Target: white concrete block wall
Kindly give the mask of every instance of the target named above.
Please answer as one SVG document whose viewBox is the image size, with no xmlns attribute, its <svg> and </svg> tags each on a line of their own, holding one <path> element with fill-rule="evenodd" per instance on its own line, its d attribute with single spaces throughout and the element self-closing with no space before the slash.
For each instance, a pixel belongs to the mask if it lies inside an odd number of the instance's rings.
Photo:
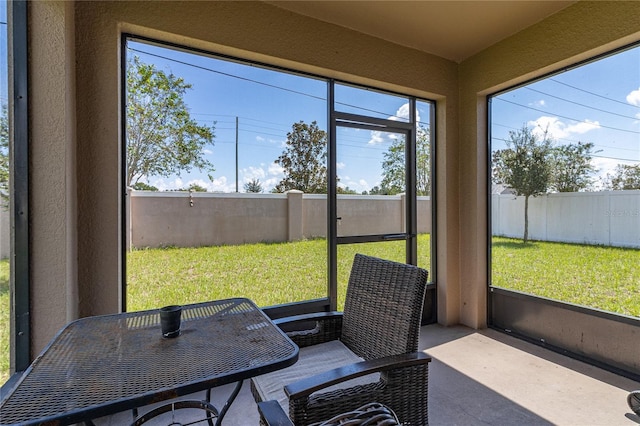
<svg viewBox="0 0 640 426">
<path fill-rule="evenodd" d="M 258 242 L 278 242 L 326 236 L 327 222 L 327 200 L 325 195 L 303 194 L 300 204 L 300 193 L 275 194 L 159 192 L 131 191 L 129 198 L 129 215 L 131 246 L 140 248 L 168 246 L 189 247 L 226 244 L 238 244 Z M 338 230 L 339 235 L 360 235 L 404 232 L 404 222 L 401 196 L 364 196 L 338 195 L 339 216 L 343 218 L 339 223 Z M 419 232 L 428 233 L 431 229 L 430 197 L 420 197 L 418 203 L 419 216 L 418 220 Z"/>
<path fill-rule="evenodd" d="M 9 258 L 10 254 L 10 242 L 11 238 L 10 227 L 10 215 L 8 210 L 0 205 L 0 259 L 4 259 Z"/>
<path fill-rule="evenodd" d="M 190 198 L 187 192 L 155 192 L 133 191 L 130 198 L 129 235 L 133 247 L 157 247 L 165 245 L 192 246 L 268 241 L 284 241 L 288 240 L 287 199 L 286 194 L 227 194 L 193 193 Z M 529 239 L 640 248 L 640 191 L 604 191 L 600 192 L 551 194 L 530 198 L 529 225 Z M 340 234 L 403 232 L 402 214 L 400 197 L 368 196 L 341 196 L 340 206 L 346 214 L 339 227 Z M 524 228 L 524 198 L 511 195 L 492 195 L 492 213 L 491 222 L 493 235 L 522 239 Z M 303 238 L 326 237 L 326 195 L 304 194 L 301 216 Z M 431 202 L 429 197 L 418 197 L 418 233 L 431 233 Z M 0 210 L 0 258 L 8 258 L 10 254 L 10 223 L 8 210 Z M 355 220 L 360 214 L 366 219 Z"/>
</svg>

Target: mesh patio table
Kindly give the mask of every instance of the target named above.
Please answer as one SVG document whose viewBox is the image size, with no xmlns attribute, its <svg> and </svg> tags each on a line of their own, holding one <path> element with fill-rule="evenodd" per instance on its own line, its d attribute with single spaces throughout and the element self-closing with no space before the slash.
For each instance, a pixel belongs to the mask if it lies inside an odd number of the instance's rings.
<svg viewBox="0 0 640 426">
<path fill-rule="evenodd" d="M 166 339 L 161 336 L 159 310 L 152 310 L 83 318 L 70 323 L 60 331 L 26 371 L 17 383 L 0 401 L 0 425 L 66 425 L 84 421 L 90 424 L 92 419 L 227 384 L 236 382 L 237 386 L 217 418 L 218 425 L 240 389 L 244 379 L 289 366 L 298 360 L 298 347 L 249 299 L 237 298 L 183 306 L 181 334 L 177 338 Z"/>
</svg>

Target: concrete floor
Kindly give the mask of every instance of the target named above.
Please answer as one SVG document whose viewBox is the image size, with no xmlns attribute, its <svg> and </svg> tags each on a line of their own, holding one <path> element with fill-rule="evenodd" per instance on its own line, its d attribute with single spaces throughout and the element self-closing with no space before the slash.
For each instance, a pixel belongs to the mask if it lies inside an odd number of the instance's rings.
<svg viewBox="0 0 640 426">
<path fill-rule="evenodd" d="M 640 424 L 640 419 L 627 406 L 626 399 L 630 390 L 640 389 L 640 383 L 619 376 L 493 330 L 473 330 L 463 327 L 444 327 L 432 325 L 423 328 L 421 334 L 421 347 L 434 358 L 430 370 L 429 404 L 430 424 L 437 425 L 633 425 Z"/>
<path fill-rule="evenodd" d="M 640 418 L 631 412 L 625 400 L 630 390 L 640 389 L 639 383 L 547 350 L 493 330 L 473 330 L 462 326 L 450 327 L 428 325 L 421 330 L 421 349 L 431 355 L 429 394 L 429 423 L 434 426 L 479 425 L 576 425 L 584 426 L 640 425 Z M 246 382 L 223 423 L 228 426 L 258 426 L 257 410 Z M 96 426 L 121 426 L 131 423 L 131 413 L 127 412 L 96 420 Z M 216 388 L 214 402 L 219 407 L 234 386 Z M 148 422 L 150 426 L 172 423 L 170 416 L 162 422 Z M 148 411 L 146 406 L 140 413 Z"/>
</svg>

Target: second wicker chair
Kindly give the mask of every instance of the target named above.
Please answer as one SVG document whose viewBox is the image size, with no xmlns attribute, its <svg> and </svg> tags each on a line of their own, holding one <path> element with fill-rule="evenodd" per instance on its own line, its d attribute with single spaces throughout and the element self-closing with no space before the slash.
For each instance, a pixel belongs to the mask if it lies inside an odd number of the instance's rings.
<svg viewBox="0 0 640 426">
<path fill-rule="evenodd" d="M 275 320 L 300 347 L 299 361 L 290 367 L 252 379 L 252 391 L 257 402 L 276 400 L 295 425 L 306 425 L 324 420 L 374 401 L 385 405 L 395 412 L 401 424 L 428 425 L 428 364 L 431 360 L 425 353 L 417 352 L 422 311 L 428 274 L 426 270 L 414 266 L 357 254 L 350 275 L 343 314 L 336 312 L 304 315 Z M 311 325 L 300 332 L 300 324 Z"/>
</svg>

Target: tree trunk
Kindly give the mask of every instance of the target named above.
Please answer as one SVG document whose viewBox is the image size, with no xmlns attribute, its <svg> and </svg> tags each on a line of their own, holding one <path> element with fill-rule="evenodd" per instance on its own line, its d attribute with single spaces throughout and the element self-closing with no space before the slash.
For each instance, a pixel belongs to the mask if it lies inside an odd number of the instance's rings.
<svg viewBox="0 0 640 426">
<path fill-rule="evenodd" d="M 525 197 L 524 222 L 524 231 L 523 242 L 526 244 L 528 241 L 528 205 L 529 197 L 527 194 Z"/>
</svg>

